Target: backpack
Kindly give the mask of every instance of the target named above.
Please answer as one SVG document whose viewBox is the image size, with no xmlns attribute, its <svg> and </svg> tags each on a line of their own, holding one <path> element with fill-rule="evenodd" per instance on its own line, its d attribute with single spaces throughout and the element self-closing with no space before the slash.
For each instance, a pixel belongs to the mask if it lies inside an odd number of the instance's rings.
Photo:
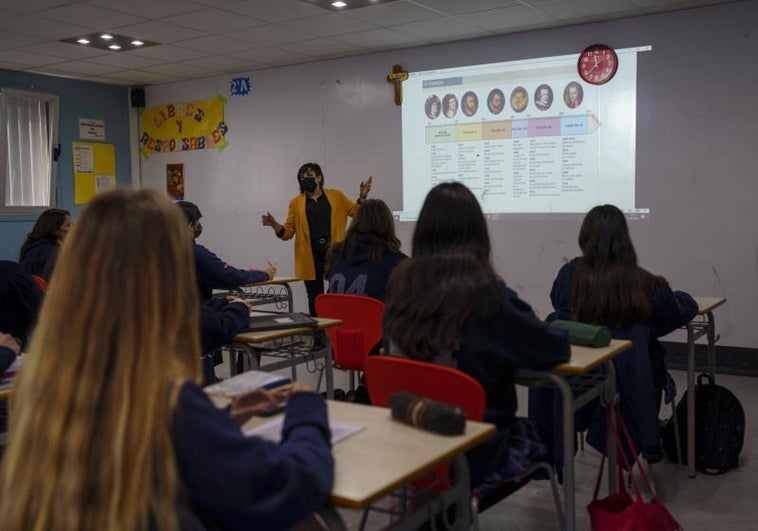
<svg viewBox="0 0 758 531">
<path fill-rule="evenodd" d="M 738 465 L 738 458 L 744 443 L 745 420 L 743 407 L 733 393 L 723 386 L 716 385 L 708 374 L 699 374 L 695 388 L 695 464 L 697 469 L 703 473 L 716 475 L 721 474 Z M 678 403 L 675 413 L 661 431 L 664 451 L 672 462 L 677 462 L 677 454 L 673 423 L 678 422 L 680 434 L 680 448 L 683 464 L 687 464 L 687 391 Z"/>
</svg>

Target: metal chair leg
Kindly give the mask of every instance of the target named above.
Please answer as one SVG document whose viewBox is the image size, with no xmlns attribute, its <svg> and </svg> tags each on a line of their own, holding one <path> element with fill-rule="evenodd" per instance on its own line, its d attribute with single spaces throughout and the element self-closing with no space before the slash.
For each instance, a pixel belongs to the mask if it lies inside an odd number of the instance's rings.
<svg viewBox="0 0 758 531">
<path fill-rule="evenodd" d="M 672 412 L 672 418 L 675 440 L 676 449 L 677 455 L 677 459 L 679 464 L 683 464 L 679 424 L 678 419 L 676 412 L 676 401 L 673 397 L 671 402 Z"/>
</svg>

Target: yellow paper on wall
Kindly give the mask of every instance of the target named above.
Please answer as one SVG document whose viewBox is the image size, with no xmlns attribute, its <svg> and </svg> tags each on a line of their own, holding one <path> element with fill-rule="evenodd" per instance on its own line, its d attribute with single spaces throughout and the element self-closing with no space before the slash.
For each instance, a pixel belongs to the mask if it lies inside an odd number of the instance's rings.
<svg viewBox="0 0 758 531">
<path fill-rule="evenodd" d="M 83 204 L 89 201 L 98 193 L 115 186 L 116 179 L 115 168 L 115 147 L 111 144 L 82 142 L 72 142 L 72 150 L 74 177 L 74 199 L 76 204 Z"/>
</svg>

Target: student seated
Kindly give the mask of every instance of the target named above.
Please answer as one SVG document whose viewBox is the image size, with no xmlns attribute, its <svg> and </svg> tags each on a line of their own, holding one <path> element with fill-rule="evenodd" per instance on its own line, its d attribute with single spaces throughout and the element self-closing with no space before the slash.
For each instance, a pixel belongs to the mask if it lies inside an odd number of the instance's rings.
<svg viewBox="0 0 758 531">
<path fill-rule="evenodd" d="M 214 351 L 229 343 L 234 336 L 249 326 L 250 318 L 251 304 L 242 299 L 231 297 L 227 299 L 213 298 L 200 305 L 201 346 L 203 355 L 203 385 L 213 384 L 218 381 L 214 367 Z"/>
<path fill-rule="evenodd" d="M 369 199 L 363 202 L 348 228 L 345 239 L 332 245 L 326 254 L 326 268 L 329 284 L 328 292 L 368 296 L 382 301 L 386 299 L 385 291 L 390 275 L 397 264 L 408 256 L 399 251 L 401 243 L 395 234 L 394 220 L 391 212 L 383 200 Z"/>
<path fill-rule="evenodd" d="M 609 327 L 614 338 L 633 340 L 633 348 L 615 359 L 621 407 L 628 428 L 643 456 L 651 463 L 661 460 L 660 437 L 658 415 L 661 391 L 666 387 L 667 375 L 664 358 L 664 350 L 658 338 L 684 325 L 697 314 L 697 304 L 687 293 L 672 290 L 665 278 L 653 274 L 638 266 L 636 254 L 623 213 L 614 205 L 603 205 L 592 208 L 585 217 L 580 230 L 578 240 L 582 255 L 562 266 L 553 284 L 550 297 L 555 311 L 549 318 L 580 321 Z M 588 441 L 600 450 L 604 447 L 604 415 L 599 414 L 589 433 Z"/>
<path fill-rule="evenodd" d="M 535 425 L 516 416 L 517 404 L 514 377 L 515 368 L 545 369 L 568 360 L 570 356 L 570 346 L 563 330 L 552 329 L 537 319 L 530 306 L 509 289 L 492 267 L 490 242 L 486 222 L 476 198 L 463 184 L 453 182 L 436 185 L 426 197 L 414 231 L 412 256 L 397 266 L 390 280 L 385 318 L 385 349 L 390 354 L 451 365 L 470 375 L 480 382 L 486 394 L 487 404 L 484 421 L 496 424 L 499 433 L 468 454 L 472 486 L 514 480 L 533 460 L 542 460 L 548 453 Z"/>
<path fill-rule="evenodd" d="M 35 322 L 42 303 L 43 294 L 39 287 L 34 281 L 31 275 L 26 269 L 16 262 L 0 260 L 0 330 L 10 334 L 18 339 L 24 347 Z"/>
<path fill-rule="evenodd" d="M 36 275 L 49 282 L 56 261 L 60 245 L 71 227 L 71 218 L 68 211 L 55 208 L 44 210 L 38 218 L 33 228 L 22 245 L 20 252 L 19 261 L 32 275 Z"/>
<path fill-rule="evenodd" d="M 57 269 L 14 392 L 8 443 L 0 468 L 0 520 L 4 529 L 175 530 L 191 511 L 216 530 L 288 529 L 325 502 L 333 481 L 333 464 L 325 402 L 319 395 L 296 388 L 288 400 L 280 445 L 244 435 L 226 411 L 215 407 L 200 388 L 200 339 L 192 253 L 180 211 L 156 190 L 117 190 L 98 195 L 85 207 L 62 252 Z M 232 404 L 232 415 L 244 421 L 245 400 Z"/>
<path fill-rule="evenodd" d="M 215 254 L 203 246 L 197 243 L 196 239 L 201 235 L 203 227 L 200 221 L 202 216 L 198 207 L 193 203 L 186 201 L 178 201 L 177 203 L 184 213 L 189 228 L 189 232 L 191 237 L 198 284 L 202 302 L 211 299 L 213 289 L 227 289 L 236 288 L 242 285 L 273 279 L 276 269 L 273 265 L 263 271 L 252 269 L 237 269 L 224 262 Z"/>
<path fill-rule="evenodd" d="M 13 363 L 20 352 L 20 344 L 12 335 L 0 331 L 0 373 L 5 372 Z"/>
</svg>

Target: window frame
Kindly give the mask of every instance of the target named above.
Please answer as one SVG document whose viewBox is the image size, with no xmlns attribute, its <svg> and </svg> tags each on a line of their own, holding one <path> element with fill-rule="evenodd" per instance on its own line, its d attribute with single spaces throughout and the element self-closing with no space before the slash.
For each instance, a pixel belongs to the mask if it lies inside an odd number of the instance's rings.
<svg viewBox="0 0 758 531">
<path fill-rule="evenodd" d="M 56 156 L 55 150 L 60 148 L 59 136 L 60 98 L 57 94 L 41 91 L 19 89 L 7 87 L 0 87 L 0 218 L 31 216 L 36 216 L 45 210 L 57 207 L 57 171 L 59 155 Z M 45 206 L 6 206 L 6 199 L 8 175 L 8 158 L 7 115 L 6 109 L 8 96 L 36 99 L 44 102 L 48 105 L 49 135 L 50 169 L 49 184 L 50 188 L 49 205 Z"/>
</svg>

